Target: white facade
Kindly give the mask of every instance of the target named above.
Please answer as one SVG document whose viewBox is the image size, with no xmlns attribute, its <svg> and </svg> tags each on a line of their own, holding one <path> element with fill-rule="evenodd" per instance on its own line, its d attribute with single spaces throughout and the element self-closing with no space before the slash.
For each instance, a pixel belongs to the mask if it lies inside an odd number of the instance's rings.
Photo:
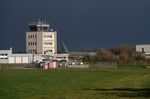
<svg viewBox="0 0 150 99">
<path fill-rule="evenodd" d="M 16 64 L 20 63 L 27 64 L 28 63 L 32 63 L 32 54 L 12 54 L 8 56 L 8 63 L 18 63 Z"/>
<path fill-rule="evenodd" d="M 150 58 L 150 44 L 145 44 L 141 45 L 136 45 L 136 51 L 137 53 L 141 53 L 148 58 Z"/>
<path fill-rule="evenodd" d="M 32 54 L 13 54 L 12 52 L 12 48 L 9 49 L 11 50 L 0 50 L 0 63 L 8 63 L 13 64 L 26 63 L 32 63 Z"/>
<path fill-rule="evenodd" d="M 47 59 L 47 58 L 51 60 L 58 60 L 59 61 L 64 60 L 69 61 L 69 54 L 56 54 L 46 55 L 38 54 L 34 54 L 33 59 L 33 61 L 42 60 L 43 59 Z"/>
<path fill-rule="evenodd" d="M 8 63 L 8 56 L 12 54 L 12 48 L 9 49 L 11 50 L 0 50 L 0 63 Z"/>
<path fill-rule="evenodd" d="M 150 53 L 150 44 L 147 44 L 143 45 L 136 45 L 136 52 L 149 53 Z"/>
<path fill-rule="evenodd" d="M 57 52 L 57 31 L 55 31 L 52 29 L 49 30 L 49 24 L 47 24 L 43 22 L 40 21 L 29 25 L 30 31 L 28 32 L 26 32 L 26 51 L 27 53 L 38 54 L 56 54 Z"/>
</svg>

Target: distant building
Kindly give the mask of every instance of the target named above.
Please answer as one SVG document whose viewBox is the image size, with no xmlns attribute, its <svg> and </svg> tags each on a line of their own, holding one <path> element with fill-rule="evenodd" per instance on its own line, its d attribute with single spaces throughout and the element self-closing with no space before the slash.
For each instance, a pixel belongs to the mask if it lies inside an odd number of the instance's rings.
<svg viewBox="0 0 150 99">
<path fill-rule="evenodd" d="M 57 60 L 59 61 L 64 60 L 68 60 L 66 61 L 70 60 L 68 58 L 69 54 L 57 54 L 57 31 L 56 31 L 50 27 L 50 26 L 47 22 L 38 20 L 39 21 L 31 23 L 27 26 L 29 26 L 29 30 L 30 31 L 26 32 L 26 52 L 29 53 L 33 54 L 33 61 L 46 59 L 53 60 Z"/>
<path fill-rule="evenodd" d="M 12 48 L 9 49 L 11 50 L 0 50 L 0 63 L 9 63 L 14 64 L 25 63 L 23 64 L 28 63 L 32 63 L 33 62 L 32 59 L 32 54 L 13 54 L 12 52 Z"/>
<path fill-rule="evenodd" d="M 12 52 L 12 48 L 9 49 L 11 50 L 0 50 L 0 63 L 9 63 L 13 64 L 24 63 L 31 63 L 39 60 L 40 61 L 46 60 L 51 61 L 55 60 L 58 61 L 63 61 L 61 60 L 69 61 L 69 54 L 57 54 L 57 31 L 54 31 L 56 30 L 50 28 L 50 26 L 47 22 L 37 20 L 39 21 L 31 23 L 27 26 L 29 26 L 29 30 L 30 31 L 26 32 L 26 53 L 24 54 L 13 54 Z"/>
<path fill-rule="evenodd" d="M 50 25 L 46 22 L 38 20 L 37 22 L 30 23 L 29 26 L 29 30 L 30 31 L 26 32 L 26 51 L 27 53 L 38 54 L 57 54 L 57 31 L 54 30 L 50 28 Z"/>
<path fill-rule="evenodd" d="M 150 44 L 143 44 L 141 45 L 136 45 L 136 51 L 137 53 L 141 53 L 143 55 L 148 58 L 150 58 Z"/>
</svg>

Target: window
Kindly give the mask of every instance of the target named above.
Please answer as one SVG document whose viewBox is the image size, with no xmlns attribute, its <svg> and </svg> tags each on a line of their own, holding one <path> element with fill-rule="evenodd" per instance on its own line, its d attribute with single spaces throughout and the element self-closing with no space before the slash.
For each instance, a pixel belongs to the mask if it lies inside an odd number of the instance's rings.
<svg viewBox="0 0 150 99">
<path fill-rule="evenodd" d="M 52 45 L 52 43 L 50 42 L 44 42 L 45 45 Z"/>
<path fill-rule="evenodd" d="M 144 48 L 142 48 L 142 53 L 144 53 Z"/>
<path fill-rule="evenodd" d="M 52 38 L 52 36 L 50 35 L 44 35 L 44 38 Z"/>
</svg>

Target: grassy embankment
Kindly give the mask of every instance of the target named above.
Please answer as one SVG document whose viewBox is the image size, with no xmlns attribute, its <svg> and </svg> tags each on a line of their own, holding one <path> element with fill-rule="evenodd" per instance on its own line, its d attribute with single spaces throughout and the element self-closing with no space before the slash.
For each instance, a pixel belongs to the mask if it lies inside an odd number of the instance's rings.
<svg viewBox="0 0 150 99">
<path fill-rule="evenodd" d="M 132 67 L 126 66 L 127 67 L 121 66 L 120 68 L 116 69 L 67 69 L 45 70 L 1 70 L 0 73 L 0 99 L 149 99 L 150 97 L 150 69 L 143 68 L 142 66 L 136 66 Z"/>
</svg>

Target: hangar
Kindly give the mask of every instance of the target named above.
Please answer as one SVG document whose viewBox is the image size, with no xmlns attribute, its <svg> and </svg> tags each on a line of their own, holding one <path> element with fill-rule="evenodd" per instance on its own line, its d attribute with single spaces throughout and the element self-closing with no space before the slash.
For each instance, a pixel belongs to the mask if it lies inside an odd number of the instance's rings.
<svg viewBox="0 0 150 99">
<path fill-rule="evenodd" d="M 0 50 L 0 63 L 9 63 L 13 64 L 26 63 L 32 63 L 32 54 L 13 54 L 12 52 L 12 48 L 9 49 L 11 50 Z"/>
</svg>

